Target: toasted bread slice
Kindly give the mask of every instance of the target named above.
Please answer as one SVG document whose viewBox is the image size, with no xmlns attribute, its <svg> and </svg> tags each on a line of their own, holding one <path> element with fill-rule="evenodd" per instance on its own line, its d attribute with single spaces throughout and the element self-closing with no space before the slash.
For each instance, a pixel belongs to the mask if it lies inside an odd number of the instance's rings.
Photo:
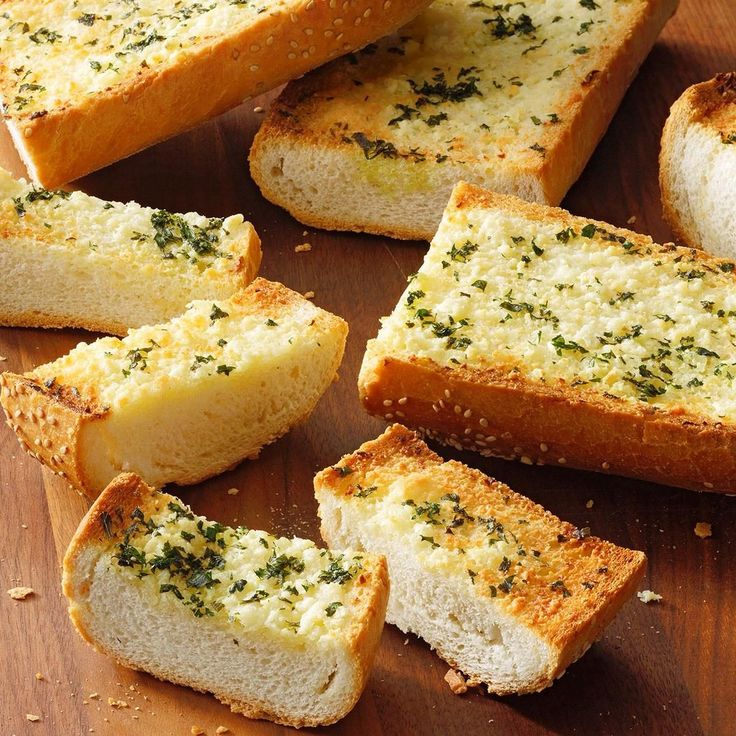
<svg viewBox="0 0 736 736">
<path fill-rule="evenodd" d="M 626 2 L 565 0 L 499 4 L 461 0 L 436 0 L 431 7 L 394 35 L 289 84 L 273 106 L 256 137 L 250 156 L 251 174 L 266 197 L 306 224 L 332 229 L 366 231 L 401 238 L 431 239 L 454 184 L 461 179 L 534 201 L 558 204 L 581 172 L 606 129 L 625 92 L 660 31 L 677 6 L 677 0 L 630 0 Z"/>
<path fill-rule="evenodd" d="M 701 248 L 721 257 L 736 258 L 736 207 L 734 203 L 734 180 L 736 176 L 736 71 L 717 75 L 713 80 L 690 86 L 673 105 L 662 135 L 660 158 L 660 183 L 664 216 L 679 240 L 690 247 Z"/>
<path fill-rule="evenodd" d="M 587 650 L 635 590 L 644 572 L 645 555 L 592 537 L 589 529 L 576 529 L 494 479 L 455 461 L 445 462 L 402 425 L 393 425 L 383 435 L 319 474 L 314 480 L 324 540 L 331 546 L 345 545 L 387 557 L 392 591 L 385 620 L 426 640 L 450 665 L 462 671 L 473 684 L 484 683 L 490 692 L 502 694 L 533 692 L 547 687 Z"/>
<path fill-rule="evenodd" d="M 65 183 L 191 127 L 348 51 L 359 48 L 411 19 L 428 4 L 428 0 L 341 0 L 275 0 L 265 5 L 241 0 L 208 0 L 204 2 L 165 2 L 161 0 L 106 0 L 100 3 L 87 0 L 4 0 L 0 26 L 0 91 L 6 123 L 31 178 L 49 188 Z"/>
<path fill-rule="evenodd" d="M 329 724 L 351 711 L 364 688 L 381 635 L 388 593 L 386 562 L 381 556 L 321 550 L 308 540 L 277 538 L 261 531 L 230 528 L 198 516 L 171 495 L 155 492 L 132 473 L 116 477 L 90 509 L 72 540 L 64 560 L 63 590 L 69 602 L 69 613 L 80 634 L 97 649 L 125 666 L 149 672 L 156 677 L 212 693 L 238 713 L 298 727 Z"/>
<path fill-rule="evenodd" d="M 134 329 L 123 339 L 107 337 L 90 344 L 82 343 L 67 355 L 23 375 L 3 373 L 0 402 L 21 443 L 34 456 L 89 496 L 95 497 L 119 472 L 135 472 L 156 488 L 168 483 L 191 484 L 221 472 L 248 457 L 255 457 L 265 444 L 272 442 L 308 416 L 334 378 L 343 354 L 347 332 L 347 323 L 277 283 L 256 279 L 245 291 L 228 300 L 193 302 L 184 314 L 166 323 Z"/>
<path fill-rule="evenodd" d="M 195 213 L 180 215 L 127 203 L 107 202 L 80 192 L 51 191 L 31 186 L 0 168 L 0 272 L 4 277 L 0 296 L 0 324 L 39 327 L 76 327 L 122 335 L 130 328 L 165 321 L 183 312 L 188 303 L 196 299 L 225 299 L 244 289 L 257 273 L 261 258 L 260 241 L 253 227 L 238 214 L 225 219 L 207 218 Z"/>
<path fill-rule="evenodd" d="M 375 339 L 368 343 L 359 378 L 362 402 L 370 413 L 404 422 L 451 446 L 538 464 L 558 464 L 637 477 L 698 490 L 736 491 L 736 406 L 731 381 L 736 374 L 734 262 L 717 259 L 700 251 L 653 243 L 649 237 L 461 183 L 457 186 L 424 263 Z"/>
</svg>

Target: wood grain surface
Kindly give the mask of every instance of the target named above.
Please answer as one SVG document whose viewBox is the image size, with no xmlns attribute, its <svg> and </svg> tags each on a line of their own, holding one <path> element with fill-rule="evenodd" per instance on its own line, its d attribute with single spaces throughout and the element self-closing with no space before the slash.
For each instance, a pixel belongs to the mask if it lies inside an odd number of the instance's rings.
<svg viewBox="0 0 736 736">
<path fill-rule="evenodd" d="M 657 605 L 630 601 L 599 643 L 556 684 L 541 694 L 499 699 L 477 691 L 454 697 L 442 679 L 447 666 L 420 641 L 387 626 L 371 680 L 357 707 L 343 722 L 317 733 L 366 735 L 453 734 L 736 734 L 736 563 L 736 497 L 700 494 L 623 479 L 548 467 L 537 468 L 441 449 L 444 457 L 456 457 L 495 476 L 567 520 L 617 543 L 646 551 L 650 561 L 644 585 L 664 596 Z M 270 95 L 76 183 L 79 188 L 102 197 L 218 216 L 241 212 L 253 221 L 264 242 L 263 275 L 301 291 L 314 290 L 316 303 L 348 319 L 351 331 L 340 382 L 331 387 L 308 422 L 236 470 L 180 492 L 184 500 L 212 519 L 319 539 L 312 474 L 383 430 L 384 424 L 364 414 L 357 399 L 356 377 L 366 340 L 376 334 L 379 317 L 391 311 L 408 275 L 419 267 L 426 245 L 308 230 L 263 200 L 247 174 L 246 153 L 261 118 L 253 105 L 267 105 Z M 0 650 L 3 689 L 0 701 L 0 733 L 45 736 L 190 734 L 194 725 L 210 736 L 222 725 L 235 734 L 280 735 L 291 730 L 235 715 L 212 698 L 115 665 L 83 643 L 70 624 L 60 589 L 60 560 L 88 502 L 22 452 L 9 428 L 0 427 Z M 736 2 L 732 0 L 685 0 L 643 66 L 598 150 L 563 204 L 573 212 L 624 226 L 635 215 L 634 228 L 664 242 L 672 237 L 661 219 L 656 165 L 659 136 L 669 106 L 688 85 L 736 67 Z M 91 335 L 78 331 L 0 329 L 1 368 L 21 372 L 58 356 Z M 20 175 L 22 169 L 7 136 L 0 140 L 0 162 Z M 1 592 L 21 584 L 35 588 L 35 595 L 20 603 Z M 699 539 L 692 530 L 698 520 L 712 523 L 713 538 Z M 295 245 L 309 241 L 312 252 L 294 253 Z"/>
</svg>

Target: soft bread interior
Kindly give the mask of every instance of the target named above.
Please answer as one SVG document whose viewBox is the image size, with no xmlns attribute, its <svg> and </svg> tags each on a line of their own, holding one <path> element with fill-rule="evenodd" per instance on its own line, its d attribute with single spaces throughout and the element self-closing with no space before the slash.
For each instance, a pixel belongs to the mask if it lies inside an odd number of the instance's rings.
<svg viewBox="0 0 736 736">
<path fill-rule="evenodd" d="M 391 588 L 386 620 L 405 632 L 418 634 L 448 662 L 456 666 L 472 679 L 488 684 L 489 691 L 509 691 L 535 689 L 530 683 L 540 682 L 538 689 L 546 685 L 555 665 L 556 652 L 534 632 L 498 609 L 490 599 L 468 595 L 458 581 L 448 576 L 437 576 L 420 565 L 390 528 L 378 536 L 375 524 L 370 535 L 365 533 L 365 524 L 348 504 L 342 504 L 330 493 L 320 495 L 319 513 L 322 520 L 322 536 L 330 546 L 347 546 L 372 552 L 379 550 L 387 558 Z"/>
<path fill-rule="evenodd" d="M 338 330 L 320 330 L 291 340 L 275 341 L 249 362 L 247 370 L 235 370 L 228 376 L 216 374 L 198 379 L 196 386 L 180 381 L 166 381 L 157 386 L 155 393 L 145 392 L 131 394 L 124 407 L 112 412 L 103 419 L 83 425 L 79 441 L 82 464 L 88 470 L 90 486 L 100 491 L 120 472 L 135 472 L 156 488 L 174 479 L 181 484 L 191 484 L 224 470 L 246 457 L 255 457 L 261 447 L 282 435 L 292 426 L 307 416 L 332 381 L 343 349 L 344 333 Z"/>
<path fill-rule="evenodd" d="M 267 716 L 276 720 L 303 723 L 332 721 L 342 716 L 355 700 L 359 677 L 355 660 L 338 644 L 327 640 L 289 647 L 261 632 L 248 632 L 196 618 L 188 612 L 183 613 L 179 604 L 161 598 L 151 599 L 117 572 L 108 553 L 98 556 L 93 548 L 78 559 L 74 584 L 78 591 L 86 590 L 83 602 L 72 605 L 72 614 L 86 631 L 86 637 L 123 663 L 152 673 L 159 677 L 213 693 L 222 701 L 253 717 Z M 154 635 L 157 630 L 166 635 Z"/>
</svg>

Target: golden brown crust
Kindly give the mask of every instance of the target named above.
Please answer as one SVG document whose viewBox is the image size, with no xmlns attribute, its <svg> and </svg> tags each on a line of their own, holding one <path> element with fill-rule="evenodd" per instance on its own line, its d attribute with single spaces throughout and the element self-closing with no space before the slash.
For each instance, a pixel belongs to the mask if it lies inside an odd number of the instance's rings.
<svg viewBox="0 0 736 736">
<path fill-rule="evenodd" d="M 91 633 L 85 621 L 88 614 L 87 597 L 93 581 L 91 575 L 80 575 L 80 565 L 91 573 L 99 557 L 109 553 L 130 523 L 131 515 L 137 508 L 147 515 L 157 511 L 166 503 L 178 500 L 168 494 L 157 492 L 133 473 L 125 473 L 116 477 L 99 496 L 81 522 L 66 552 L 63 562 L 63 591 L 69 603 L 69 615 L 79 634 L 99 652 L 111 657 L 123 666 L 140 670 L 141 664 L 110 650 Z M 265 709 L 256 704 L 235 700 L 214 690 L 212 695 L 235 711 L 251 718 L 263 718 L 285 725 L 296 727 L 327 725 L 340 719 L 352 709 L 362 693 L 369 676 L 382 631 L 389 590 L 387 566 L 384 558 L 366 559 L 354 602 L 358 610 L 350 628 L 345 631 L 343 638 L 356 663 L 353 697 L 344 704 L 344 710 L 330 720 L 290 717 L 275 710 Z M 209 692 L 168 671 L 148 665 L 145 671 L 162 680 L 189 687 L 200 692 Z M 91 554 L 95 561 L 83 560 Z"/>
<path fill-rule="evenodd" d="M 523 519 L 532 523 L 524 528 L 535 530 L 532 538 L 527 531 L 526 543 L 555 557 L 555 571 L 572 594 L 568 597 L 550 588 L 550 580 L 529 574 L 525 585 L 514 587 L 508 595 L 493 598 L 495 604 L 536 633 L 557 652 L 556 662 L 549 671 L 524 687 L 524 692 L 533 692 L 549 685 L 598 638 L 605 627 L 635 590 L 644 572 L 646 559 L 643 553 L 623 548 L 592 536 L 581 536 L 580 531 L 501 483 L 456 461 L 445 462 L 412 432 L 395 423 L 377 439 L 365 443 L 353 454 L 343 457 L 338 466 L 350 466 L 354 473 L 346 475 L 333 467 L 321 471 L 314 480 L 318 494 L 327 493 L 348 499 L 354 495 L 356 482 L 362 481 L 370 473 L 370 484 L 386 485 L 394 479 L 416 472 L 430 472 L 444 465 L 448 475 L 436 474 L 439 484 L 453 478 L 446 491 L 459 494 L 461 505 L 473 516 L 486 516 L 504 520 L 504 527 L 513 531 L 515 520 Z M 491 597 L 486 585 L 476 585 L 477 596 Z M 518 688 L 500 690 L 494 687 L 494 693 L 519 692 Z M 491 583 L 492 579 L 485 580 L 481 571 L 475 580 Z"/>
<path fill-rule="evenodd" d="M 685 407 L 667 411 L 581 387 L 572 388 L 563 381 L 542 383 L 525 378 L 521 372 L 502 367 L 441 366 L 429 360 L 372 354 L 370 342 L 359 385 L 362 404 L 371 413 L 389 420 L 398 419 L 426 435 L 460 449 L 471 449 L 487 455 L 518 459 L 527 464 L 557 464 L 638 478 L 695 490 L 733 492 L 736 487 L 736 426 L 689 413 Z M 650 238 L 592 220 L 582 220 L 563 211 L 460 183 L 456 186 L 449 208 L 459 210 L 477 208 L 504 209 L 541 222 L 558 221 L 562 227 L 593 223 L 640 246 L 650 246 L 670 259 L 686 254 L 715 267 L 728 261 L 688 249 L 653 244 Z"/>
<path fill-rule="evenodd" d="M 659 180 L 664 219 L 670 226 L 677 241 L 690 247 L 699 249 L 703 246 L 696 235 L 683 219 L 683 215 L 675 204 L 675 199 L 672 185 L 675 180 L 674 167 L 678 157 L 676 151 L 678 144 L 684 137 L 689 127 L 699 125 L 712 130 L 714 136 L 736 131 L 736 72 L 719 73 L 713 79 L 691 86 L 673 103 L 662 133 L 659 158 Z"/>
<path fill-rule="evenodd" d="M 78 447 L 79 436 L 83 424 L 103 419 L 107 411 L 79 395 L 73 387 L 59 385 L 52 381 L 42 382 L 30 376 L 6 372 L 0 375 L 0 402 L 6 414 L 6 423 L 16 434 L 23 449 L 79 489 L 90 495 L 85 471 L 80 462 Z"/>
<path fill-rule="evenodd" d="M 598 66 L 583 79 L 579 89 L 572 90 L 563 106 L 566 112 L 564 124 L 546 126 L 540 144 L 546 150 L 543 159 L 531 149 L 513 172 L 513 179 L 537 180 L 545 203 L 558 204 L 582 171 L 607 128 L 625 93 L 664 25 L 676 10 L 679 0 L 652 0 L 642 4 L 633 22 L 598 54 Z M 268 200 L 286 209 L 298 220 L 308 225 L 327 229 L 366 232 L 403 239 L 430 240 L 434 232 L 391 223 L 367 223 L 356 219 L 339 220 L 308 209 L 309 204 L 285 199 L 270 185 L 270 175 L 259 161 L 269 147 L 310 147 L 326 153 L 339 151 L 342 157 L 355 159 L 356 177 L 363 154 L 359 147 L 336 138 L 322 127 L 319 113 L 321 100 L 339 98 L 342 86 L 352 84 L 349 60 L 342 59 L 327 65 L 288 85 L 271 107 L 254 140 L 250 155 L 250 173 Z M 392 161 L 397 167 L 405 166 L 409 182 L 417 165 L 412 161 L 405 159 Z M 482 179 L 482 174 L 476 175 L 472 161 L 457 178 Z"/>
<path fill-rule="evenodd" d="M 365 44 L 405 23 L 428 4 L 427 0 L 389 0 L 377 3 L 373 0 L 353 0 L 337 3 L 302 0 L 287 12 L 265 13 L 252 25 L 203 45 L 183 62 L 172 66 L 138 70 L 135 77 L 98 95 L 90 95 L 76 105 L 71 104 L 38 117 L 26 116 L 6 118 L 20 152 L 34 180 L 49 188 L 68 182 L 190 128 L 239 104 L 246 98 L 262 93 L 300 75 L 326 61 Z M 313 29 L 313 34 L 307 35 L 304 29 Z"/>
</svg>

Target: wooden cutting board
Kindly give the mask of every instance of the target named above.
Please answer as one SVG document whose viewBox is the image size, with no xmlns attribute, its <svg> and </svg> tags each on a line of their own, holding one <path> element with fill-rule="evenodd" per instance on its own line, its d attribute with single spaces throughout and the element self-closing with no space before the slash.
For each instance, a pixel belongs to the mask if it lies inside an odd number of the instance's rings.
<svg viewBox="0 0 736 736">
<path fill-rule="evenodd" d="M 736 561 L 736 498 L 687 492 L 619 478 L 547 467 L 537 468 L 440 449 L 444 456 L 458 458 L 493 475 L 578 526 L 590 526 L 597 535 L 647 552 L 650 567 L 643 585 L 664 596 L 659 604 L 630 601 L 599 643 L 554 686 L 541 694 L 497 699 L 477 690 L 461 697 L 453 696 L 442 678 L 448 667 L 419 640 L 387 626 L 371 680 L 357 707 L 343 722 L 318 732 L 361 735 L 448 734 L 732 734 L 736 733 Z M 356 377 L 366 340 L 376 334 L 379 317 L 391 311 L 408 275 L 419 266 L 426 246 L 374 237 L 320 232 L 302 226 L 262 199 L 247 173 L 246 154 L 262 115 L 253 111 L 254 105 L 268 105 L 269 96 L 76 183 L 80 189 L 102 197 L 215 216 L 243 212 L 263 238 L 263 275 L 301 291 L 314 290 L 316 303 L 348 319 L 351 331 L 340 381 L 329 390 L 308 422 L 236 470 L 180 493 L 195 510 L 216 520 L 318 539 L 316 506 L 312 493 L 312 474 L 381 432 L 385 424 L 364 414 L 357 399 Z M 0 734 L 70 736 L 85 734 L 147 736 L 191 734 L 193 726 L 212 736 L 221 725 L 234 734 L 282 734 L 291 730 L 235 715 L 214 699 L 117 666 L 82 642 L 67 618 L 59 583 L 60 557 L 89 503 L 21 451 L 11 431 L 0 427 L 0 582 L 3 591 L 20 584 L 32 587 L 36 595 L 17 603 L 0 591 L 0 650 L 3 690 L 0 700 Z M 687 85 L 736 68 L 736 2 L 732 0 L 684 0 L 642 69 L 588 167 L 563 204 L 571 211 L 649 233 L 662 243 L 672 236 L 661 220 L 656 165 L 660 132 L 669 106 Z M 89 335 L 79 331 L 0 329 L 1 368 L 20 372 L 61 355 Z M 7 136 L 0 139 L 0 163 L 21 175 L 22 169 Z M 713 538 L 699 539 L 692 530 L 698 520 L 712 523 Z M 296 244 L 311 243 L 311 252 L 294 253 Z"/>
</svg>

